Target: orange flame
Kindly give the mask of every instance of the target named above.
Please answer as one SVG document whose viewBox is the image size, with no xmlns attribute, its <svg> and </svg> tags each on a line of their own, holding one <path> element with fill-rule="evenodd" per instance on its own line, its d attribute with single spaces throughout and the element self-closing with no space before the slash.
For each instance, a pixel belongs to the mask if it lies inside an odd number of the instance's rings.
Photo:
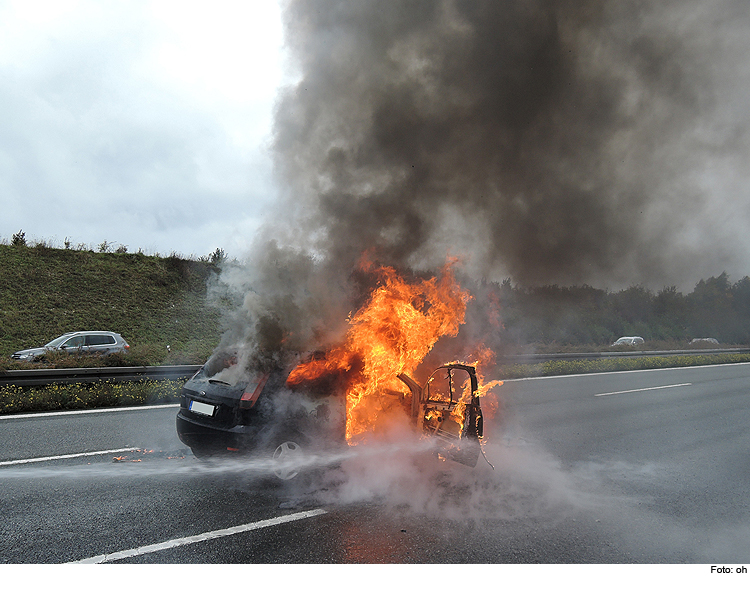
<svg viewBox="0 0 750 592">
<path fill-rule="evenodd" d="M 444 267 L 440 276 L 411 283 L 400 277 L 393 268 L 381 266 L 374 270 L 372 264 L 364 263 L 363 269 L 380 275 L 380 284 L 371 295 L 366 305 L 348 320 L 349 327 L 343 344 L 328 351 L 322 359 L 316 359 L 298 366 L 289 376 L 288 383 L 292 385 L 334 374 L 347 374 L 346 409 L 347 413 L 346 436 L 348 442 L 353 445 L 364 439 L 367 432 L 374 432 L 398 405 L 392 395 L 404 392 L 403 385 L 397 378 L 400 373 L 411 374 L 432 348 L 440 337 L 456 335 L 465 318 L 466 306 L 471 296 L 459 286 L 452 272 L 453 261 L 449 261 Z"/>
</svg>

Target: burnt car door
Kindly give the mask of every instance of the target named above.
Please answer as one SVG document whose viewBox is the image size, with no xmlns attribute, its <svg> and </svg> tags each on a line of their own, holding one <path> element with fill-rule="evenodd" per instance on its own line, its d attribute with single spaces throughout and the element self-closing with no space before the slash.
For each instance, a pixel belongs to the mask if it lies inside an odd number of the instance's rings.
<svg viewBox="0 0 750 592">
<path fill-rule="evenodd" d="M 472 467 L 476 466 L 480 451 L 480 441 L 483 435 L 483 420 L 478 394 L 478 383 L 475 367 L 467 365 L 455 363 L 441 366 L 432 373 L 424 385 L 420 387 L 414 380 L 403 374 L 398 376 L 408 387 L 412 394 L 411 414 L 417 429 L 429 436 L 434 437 L 441 455 L 447 458 Z"/>
</svg>

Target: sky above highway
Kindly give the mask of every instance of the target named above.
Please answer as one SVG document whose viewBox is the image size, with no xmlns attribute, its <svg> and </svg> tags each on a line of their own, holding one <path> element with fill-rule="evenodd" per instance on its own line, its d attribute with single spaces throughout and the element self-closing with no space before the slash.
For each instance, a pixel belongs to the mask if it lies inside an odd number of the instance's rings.
<svg viewBox="0 0 750 592">
<path fill-rule="evenodd" d="M 263 0 L 200 2 L 106 2 L 83 0 L 1 1 L 0 6 L 0 179 L 0 241 L 9 242 L 15 232 L 24 231 L 27 241 L 43 241 L 62 247 L 67 242 L 96 249 L 103 243 L 137 252 L 202 256 L 220 248 L 239 256 L 246 248 L 275 192 L 267 148 L 274 97 L 282 79 L 280 15 L 277 3 Z"/>
</svg>

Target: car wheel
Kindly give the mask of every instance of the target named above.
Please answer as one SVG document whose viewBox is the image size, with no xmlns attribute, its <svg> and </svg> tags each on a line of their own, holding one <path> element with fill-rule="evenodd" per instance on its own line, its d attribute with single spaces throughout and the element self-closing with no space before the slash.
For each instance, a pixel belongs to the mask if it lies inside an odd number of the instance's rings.
<svg viewBox="0 0 750 592">
<path fill-rule="evenodd" d="M 272 468 L 273 472 L 277 478 L 283 481 L 288 481 L 297 477 L 301 469 L 300 462 L 304 455 L 304 448 L 300 443 L 300 439 L 295 437 L 285 437 L 280 440 L 273 451 L 272 458 L 273 465 Z"/>
</svg>

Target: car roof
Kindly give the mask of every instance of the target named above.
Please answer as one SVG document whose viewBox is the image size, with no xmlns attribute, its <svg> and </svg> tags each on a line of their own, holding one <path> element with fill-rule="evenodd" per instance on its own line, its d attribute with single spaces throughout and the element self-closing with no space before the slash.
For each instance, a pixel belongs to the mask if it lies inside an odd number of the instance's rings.
<svg viewBox="0 0 750 592">
<path fill-rule="evenodd" d="M 110 331 L 75 331 L 73 332 L 67 332 L 60 336 L 61 337 L 67 336 L 86 335 L 112 335 L 120 337 L 122 336 L 118 333 Z"/>
<path fill-rule="evenodd" d="M 66 335 L 83 334 L 119 334 L 111 331 L 73 331 L 75 332 L 71 332 L 65 333 Z"/>
</svg>

